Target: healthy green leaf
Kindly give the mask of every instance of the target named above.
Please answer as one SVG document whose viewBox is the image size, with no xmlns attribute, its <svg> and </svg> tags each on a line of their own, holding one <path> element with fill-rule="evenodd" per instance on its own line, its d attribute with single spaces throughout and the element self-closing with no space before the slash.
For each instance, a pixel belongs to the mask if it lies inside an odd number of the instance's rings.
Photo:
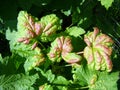
<svg viewBox="0 0 120 90">
<path fill-rule="evenodd" d="M 102 5 L 107 9 L 113 5 L 111 4 L 115 1 L 113 0 L 98 0 L 101 2 L 101 6 Z"/>
<path fill-rule="evenodd" d="M 45 76 L 43 77 L 47 79 L 46 84 L 47 82 L 52 83 L 54 81 L 55 77 L 55 75 L 51 72 L 53 71 L 49 70 L 45 72 L 41 69 L 39 68 L 35 68 L 36 70 L 40 72 L 42 76 Z M 40 79 L 42 80 L 42 78 Z M 43 81 L 41 81 L 41 82 L 42 82 Z"/>
<path fill-rule="evenodd" d="M 92 71 L 85 66 L 86 67 L 80 66 L 82 67 L 78 67 L 73 71 L 74 75 L 73 73 L 74 82 L 80 84 L 82 87 L 80 87 L 80 88 L 84 87 L 83 88 L 85 87 L 90 89 L 88 90 L 117 90 L 117 81 L 119 78 L 119 72 L 114 72 L 110 73 L 106 72 L 96 72 Z"/>
<path fill-rule="evenodd" d="M 94 71 L 90 71 L 87 66 L 83 67 L 85 66 L 78 66 L 80 67 L 75 67 L 73 70 L 73 78 L 75 83 L 80 84 L 80 85 L 88 88 L 89 86 L 90 84 L 91 86 L 91 82 L 90 81 L 95 78 L 96 80 L 97 78 L 97 76 L 95 72 Z M 94 84 L 96 81 L 95 79 Z"/>
<path fill-rule="evenodd" d="M 90 87 L 90 90 L 118 90 L 117 86 L 117 82 L 119 78 L 119 72 L 115 72 L 109 73 L 105 72 L 101 72 L 97 75 L 99 75 L 98 79 L 93 87 Z"/>
<path fill-rule="evenodd" d="M 35 83 L 36 79 L 38 79 L 38 75 L 37 74 L 30 76 L 22 74 L 18 74 L 14 75 L 6 76 L 4 75 L 0 76 L 0 90 L 29 90 L 27 89 L 32 90 L 29 88 L 31 88 L 34 83 Z"/>
<path fill-rule="evenodd" d="M 82 27 L 72 26 L 74 27 L 67 28 L 67 30 L 65 32 L 72 36 L 77 37 L 85 33 L 84 29 L 80 28 Z"/>
<path fill-rule="evenodd" d="M 62 76 L 58 76 L 53 82 L 53 86 L 57 87 L 58 89 L 59 90 L 67 90 L 67 87 L 69 83 L 69 81 L 63 77 Z"/>
<path fill-rule="evenodd" d="M 65 14 L 67 16 L 69 16 L 71 14 L 71 10 L 63 11 L 64 10 L 60 11 Z"/>
</svg>

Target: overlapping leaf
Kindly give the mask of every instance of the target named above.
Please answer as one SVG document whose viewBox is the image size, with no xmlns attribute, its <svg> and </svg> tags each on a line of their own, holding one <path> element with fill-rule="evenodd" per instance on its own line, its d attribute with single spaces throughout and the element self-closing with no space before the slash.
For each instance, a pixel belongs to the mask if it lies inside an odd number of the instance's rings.
<svg viewBox="0 0 120 90">
<path fill-rule="evenodd" d="M 77 69 L 72 69 L 74 70 L 73 73 L 73 78 L 75 83 L 77 83 L 82 86 L 88 88 L 88 90 L 118 90 L 117 87 L 117 81 L 119 77 L 119 72 L 116 72 L 110 73 L 103 71 L 105 72 L 98 72 L 100 71 L 96 72 L 92 71 L 91 70 L 87 68 L 87 66 L 82 67 L 84 66 L 80 67 L 75 68 Z M 78 88 L 83 88 L 81 87 L 80 87 Z"/>
<path fill-rule="evenodd" d="M 73 49 L 73 47 L 71 43 L 71 38 L 68 36 L 63 36 L 56 38 L 56 40 L 50 45 L 52 46 L 48 55 L 50 60 L 60 62 L 62 59 L 63 58 L 66 62 L 71 63 L 79 62 L 81 59 L 82 58 L 78 55 L 74 53 L 71 53 Z"/>
<path fill-rule="evenodd" d="M 61 23 L 62 21 L 54 14 L 49 14 L 51 15 L 47 15 L 41 18 L 40 22 L 42 23 L 44 27 L 43 32 L 41 36 L 41 40 L 44 42 L 48 41 L 50 36 L 54 35 L 55 34 L 57 30 L 61 30 Z"/>
<path fill-rule="evenodd" d="M 18 32 L 21 36 L 20 37 L 18 40 L 18 42 L 23 42 L 25 44 L 29 44 L 31 40 L 36 39 L 39 35 L 40 37 L 41 32 L 42 34 L 43 27 L 41 23 L 37 21 L 39 20 L 38 19 L 32 16 L 26 12 L 25 11 L 21 11 L 18 16 L 18 25 L 17 23 Z M 32 42 L 34 43 L 32 47 L 33 50 L 37 44 L 37 41 L 35 40 Z"/>
<path fill-rule="evenodd" d="M 86 59 L 88 63 L 88 66 L 92 69 L 101 70 L 105 70 L 109 72 L 112 70 L 113 65 L 110 57 L 112 53 L 112 48 L 113 40 L 108 36 L 104 34 L 100 33 L 99 34 L 99 30 L 98 28 L 94 28 L 94 32 L 88 33 L 89 34 L 85 35 L 84 40 L 86 42 L 87 46 L 84 50 L 84 56 Z"/>
<path fill-rule="evenodd" d="M 55 41 L 50 45 L 52 46 L 48 55 L 50 59 L 50 60 L 55 61 L 59 61 L 57 62 L 61 61 L 62 57 L 60 56 L 63 55 L 72 51 L 73 47 L 72 46 L 70 37 L 68 36 L 66 37 L 62 36 L 55 39 Z"/>
<path fill-rule="evenodd" d="M 27 44 L 32 43 L 33 45 L 32 44 L 32 49 L 34 49 L 37 45 L 39 40 L 44 41 L 42 42 L 46 42 L 50 40 L 50 38 L 49 40 L 50 36 L 56 33 L 56 31 L 61 29 L 61 23 L 59 18 L 54 14 L 47 15 L 41 18 L 41 20 L 38 20 L 38 18 L 34 17 L 26 12 L 25 11 L 21 11 L 18 16 L 18 22 L 17 26 L 19 35 L 18 42 L 23 42 L 21 43 Z"/>
<path fill-rule="evenodd" d="M 26 72 L 29 71 L 35 67 L 41 65 L 44 61 L 45 59 L 43 54 L 41 53 L 39 54 L 37 56 L 37 54 L 33 56 L 28 57 L 26 61 L 25 62 L 24 67 Z"/>
</svg>

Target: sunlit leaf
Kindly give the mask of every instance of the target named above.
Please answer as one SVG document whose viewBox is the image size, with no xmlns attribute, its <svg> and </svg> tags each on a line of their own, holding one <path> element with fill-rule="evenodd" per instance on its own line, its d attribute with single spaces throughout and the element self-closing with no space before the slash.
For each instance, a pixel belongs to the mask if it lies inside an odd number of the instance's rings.
<svg viewBox="0 0 120 90">
<path fill-rule="evenodd" d="M 89 68 L 97 70 L 105 70 L 109 72 L 112 70 L 113 65 L 111 59 L 111 57 L 110 57 L 112 53 L 112 48 L 113 40 L 108 36 L 104 34 L 100 33 L 98 28 L 94 28 L 94 32 L 91 32 L 85 35 L 84 40 L 87 45 L 87 47 L 85 47 L 84 52 L 84 56 L 86 59 L 88 63 Z"/>
</svg>

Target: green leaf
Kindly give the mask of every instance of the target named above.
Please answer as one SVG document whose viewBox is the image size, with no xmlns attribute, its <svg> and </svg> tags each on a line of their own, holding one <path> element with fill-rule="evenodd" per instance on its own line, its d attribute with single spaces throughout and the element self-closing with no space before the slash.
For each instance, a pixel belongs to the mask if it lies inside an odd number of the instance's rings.
<svg viewBox="0 0 120 90">
<path fill-rule="evenodd" d="M 81 67 L 77 67 L 73 69 L 73 76 L 74 82 L 81 85 L 82 86 L 88 87 L 90 85 L 90 81 L 94 78 L 94 75 L 97 79 L 96 73 L 94 71 L 90 71 L 87 66 L 83 67 L 85 66 L 79 66 Z"/>
<path fill-rule="evenodd" d="M 11 51 L 20 55 L 20 56 L 27 57 L 32 56 L 30 55 L 40 54 L 40 51 L 42 51 L 38 48 L 36 47 L 33 51 L 31 46 L 33 45 L 31 44 L 27 45 L 23 43 L 19 43 L 18 41 L 19 35 L 19 33 L 15 31 L 11 32 L 9 28 L 6 32 L 6 38 L 11 41 L 9 42 Z"/>
<path fill-rule="evenodd" d="M 36 67 L 35 69 L 40 72 L 42 76 L 43 76 L 47 79 L 46 84 L 48 82 L 52 83 L 54 81 L 55 77 L 55 75 L 51 72 L 53 71 L 49 70 L 45 72 L 41 69 Z M 41 82 L 42 82 L 42 81 L 41 80 Z"/>
<path fill-rule="evenodd" d="M 32 90 L 29 88 L 32 88 L 32 86 L 35 82 L 37 78 L 38 80 L 38 75 L 37 74 L 30 76 L 29 76 L 22 74 L 17 74 L 15 75 L 6 76 L 4 75 L 0 76 L 0 90 Z"/>
<path fill-rule="evenodd" d="M 115 72 L 109 73 L 105 72 L 101 72 L 97 75 L 99 75 L 99 77 L 94 86 L 89 88 L 91 89 L 89 90 L 118 90 L 117 86 L 117 82 L 119 78 L 119 72 Z"/>
<path fill-rule="evenodd" d="M 54 80 L 55 78 L 55 76 L 52 72 L 51 70 L 46 71 L 48 72 L 43 73 L 43 77 L 44 75 L 51 84 Z"/>
<path fill-rule="evenodd" d="M 42 61 L 43 63 L 45 59 L 42 53 L 40 53 L 40 54 L 28 57 L 26 61 L 25 62 L 24 67 L 26 72 L 29 71 L 35 67 L 41 65 L 42 63 Z"/>
<path fill-rule="evenodd" d="M 58 76 L 53 82 L 53 86 L 54 84 L 58 89 L 59 90 L 67 90 L 67 86 L 69 83 L 69 81 L 62 76 Z"/>
<path fill-rule="evenodd" d="M 17 72 L 18 72 L 18 70 L 20 66 L 25 60 L 26 59 L 22 57 L 17 54 L 14 54 L 13 52 L 12 56 L 9 56 L 8 58 L 8 56 L 1 59 L 0 62 L 0 66 L 1 70 L 0 68 L 0 74 L 4 74 L 8 75 L 13 74 Z M 22 68 L 19 72 L 19 73 L 22 72 Z"/>
<path fill-rule="evenodd" d="M 54 90 L 52 86 L 46 83 L 46 84 L 43 85 L 39 87 L 39 90 Z"/>
<path fill-rule="evenodd" d="M 102 3 L 100 4 L 103 5 L 107 10 L 111 5 L 112 7 L 112 3 L 115 1 L 113 0 L 98 0 Z"/>
<path fill-rule="evenodd" d="M 2 59 L 2 57 L 1 52 L 0 54 L 0 63 Z"/>
<path fill-rule="evenodd" d="M 96 72 L 91 70 L 86 66 L 82 66 L 80 67 L 76 67 L 76 69 L 73 69 L 73 78 L 75 83 L 81 85 L 83 87 L 80 87 L 80 88 L 84 87 L 83 88 L 85 87 L 90 89 L 88 90 L 118 90 L 117 87 L 117 82 L 119 78 L 119 72 L 114 72 L 110 73 L 103 71 L 105 72 L 98 72 L 100 71 Z"/>
<path fill-rule="evenodd" d="M 74 27 L 67 28 L 67 30 L 65 32 L 72 36 L 77 37 L 85 33 L 84 29 L 81 28 L 76 26 L 72 26 Z"/>
<path fill-rule="evenodd" d="M 61 12 L 65 14 L 67 16 L 69 16 L 71 14 L 71 10 L 66 10 L 68 11 L 61 10 Z"/>
</svg>

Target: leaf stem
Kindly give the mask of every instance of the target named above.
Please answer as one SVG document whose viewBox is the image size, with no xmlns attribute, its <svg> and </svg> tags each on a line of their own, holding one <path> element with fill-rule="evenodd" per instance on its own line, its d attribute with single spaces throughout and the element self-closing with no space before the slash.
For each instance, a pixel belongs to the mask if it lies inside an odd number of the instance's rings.
<svg viewBox="0 0 120 90">
<path fill-rule="evenodd" d="M 39 41 L 38 43 L 45 49 L 46 49 L 43 44 Z"/>
<path fill-rule="evenodd" d="M 83 87 L 77 88 L 80 89 L 86 89 L 90 87 L 88 86 Z"/>
<path fill-rule="evenodd" d="M 80 55 L 78 54 L 83 54 L 85 52 L 81 51 L 76 53 L 77 54 Z"/>
</svg>

